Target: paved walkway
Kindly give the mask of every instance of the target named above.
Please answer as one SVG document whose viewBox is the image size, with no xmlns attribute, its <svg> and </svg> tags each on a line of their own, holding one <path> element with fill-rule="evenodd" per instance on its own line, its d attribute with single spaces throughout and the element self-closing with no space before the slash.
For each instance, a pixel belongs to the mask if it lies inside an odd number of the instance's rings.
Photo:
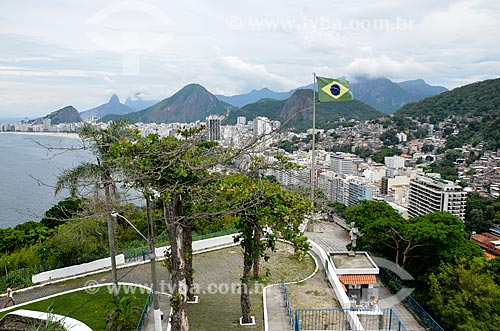
<svg viewBox="0 0 500 331">
<path fill-rule="evenodd" d="M 269 330 L 278 331 L 291 331 L 290 319 L 287 313 L 286 305 L 285 304 L 283 290 L 281 286 L 277 285 L 271 287 L 266 290 L 267 310 L 269 326 Z"/>
<path fill-rule="evenodd" d="M 318 262 L 318 270 L 313 276 L 305 281 L 298 284 L 289 284 L 285 285 L 292 310 L 292 317 L 294 318 L 295 309 L 310 308 L 339 308 L 338 303 L 336 299 L 335 294 L 327 279 L 325 272 L 321 264 Z M 266 289 L 267 310 L 269 326 L 268 330 L 273 331 L 291 331 L 290 317 L 288 316 L 284 298 L 283 288 L 280 286 L 274 286 Z M 311 250 L 311 254 L 317 259 L 319 258 Z"/>
<path fill-rule="evenodd" d="M 306 231 L 305 233 L 307 237 L 315 242 L 323 248 L 326 252 L 330 252 L 347 251 L 346 245 L 350 242 L 350 237 L 347 231 L 342 228 L 334 223 L 330 222 L 320 221 L 315 221 L 314 227 L 316 231 L 312 232 Z"/>
<path fill-rule="evenodd" d="M 396 296 L 393 296 L 389 289 L 381 284 L 379 280 L 378 294 L 380 299 L 379 304 L 380 308 L 392 308 L 394 312 L 398 315 L 400 319 L 409 331 L 425 331 L 426 329 L 417 321 L 412 312 L 407 309 Z"/>
<path fill-rule="evenodd" d="M 164 294 L 160 294 L 159 297 L 160 309 L 163 313 L 162 328 L 162 330 L 167 330 L 168 323 L 169 319 L 170 307 L 170 296 Z M 144 331 L 155 331 L 154 316 L 153 304 L 151 304 L 150 309 L 147 320 L 144 327 Z"/>
<path fill-rule="evenodd" d="M 305 232 L 306 236 L 317 243 L 327 252 L 346 251 L 346 245 L 351 242 L 347 231 L 335 223 L 323 221 L 315 221 L 315 232 Z M 378 284 L 375 288 L 378 290 L 379 304 L 380 308 L 392 308 L 400 318 L 409 331 L 425 331 L 425 328 L 418 322 L 410 311 L 395 297 L 393 297 L 389 290 L 378 280 Z"/>
</svg>

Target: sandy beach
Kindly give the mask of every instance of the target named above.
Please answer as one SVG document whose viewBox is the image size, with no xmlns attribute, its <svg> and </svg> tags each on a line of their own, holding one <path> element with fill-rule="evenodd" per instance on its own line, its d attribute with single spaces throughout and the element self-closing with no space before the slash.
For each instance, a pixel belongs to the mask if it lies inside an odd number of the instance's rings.
<svg viewBox="0 0 500 331">
<path fill-rule="evenodd" d="M 47 136 L 60 137 L 69 138 L 73 138 L 78 139 L 79 135 L 76 133 L 55 132 L 21 132 L 18 131 L 14 132 L 0 132 L 0 134 L 11 134 L 28 135 Z"/>
</svg>

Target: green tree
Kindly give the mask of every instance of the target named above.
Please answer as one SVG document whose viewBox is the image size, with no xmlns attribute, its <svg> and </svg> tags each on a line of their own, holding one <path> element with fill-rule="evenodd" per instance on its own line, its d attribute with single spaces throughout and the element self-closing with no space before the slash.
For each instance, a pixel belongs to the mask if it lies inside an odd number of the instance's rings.
<svg viewBox="0 0 500 331">
<path fill-rule="evenodd" d="M 428 153 L 432 152 L 435 148 L 435 146 L 431 143 L 425 143 L 422 147 L 421 149 L 422 153 Z"/>
<path fill-rule="evenodd" d="M 235 240 L 240 242 L 243 249 L 243 267 L 241 301 L 242 314 L 244 323 L 251 323 L 251 305 L 249 293 L 250 283 L 250 273 L 255 260 L 260 257 L 268 259 L 267 250 L 274 251 L 276 242 L 280 236 L 284 239 L 292 242 L 297 252 L 305 252 L 308 248 L 307 238 L 303 236 L 299 228 L 306 215 L 311 209 L 311 205 L 309 201 L 290 191 L 284 190 L 278 184 L 240 175 L 227 178 L 221 183 L 218 189 L 221 198 L 226 201 L 230 201 L 234 208 L 240 210 L 235 215 L 237 228 L 241 233 Z"/>
<path fill-rule="evenodd" d="M 428 130 L 421 128 L 416 130 L 412 133 L 412 136 L 416 139 L 422 139 L 428 136 Z"/>
<path fill-rule="evenodd" d="M 359 228 L 363 235 L 357 241 L 359 247 L 366 249 L 376 254 L 379 254 L 392 260 L 397 264 L 401 264 L 401 257 L 404 247 L 404 243 L 402 237 L 405 220 L 391 207 L 387 203 L 370 200 L 363 200 L 356 205 L 346 209 L 344 213 L 347 223 L 354 223 Z"/>
<path fill-rule="evenodd" d="M 362 235 L 358 240 L 358 245 L 363 248 L 392 260 L 416 275 L 423 275 L 439 265 L 442 261 L 450 262 L 457 258 L 467 256 L 472 257 L 482 255 L 478 245 L 469 241 L 462 221 L 452 214 L 439 212 L 421 216 L 406 220 L 401 217 L 394 209 L 384 202 L 370 201 L 361 201 L 358 205 L 348 208 L 344 214 L 348 222 L 354 222 L 360 229 Z"/>
<path fill-rule="evenodd" d="M 500 223 L 500 198 L 495 199 L 491 198 L 482 198 L 476 193 L 469 193 L 467 200 L 465 216 L 465 221 L 466 229 L 471 232 L 474 231 L 478 233 L 486 232 L 493 226 L 491 225 Z"/>
<path fill-rule="evenodd" d="M 387 130 L 380 135 L 380 139 L 383 143 L 384 145 L 388 146 L 395 145 L 399 143 L 399 140 L 396 135 L 397 133 L 394 129 L 390 129 L 388 130 Z"/>
<path fill-rule="evenodd" d="M 115 181 L 113 175 L 116 171 L 116 166 L 110 152 L 110 146 L 116 142 L 121 140 L 129 133 L 127 121 L 118 121 L 112 122 L 107 128 L 103 129 L 89 124 L 85 124 L 80 133 L 80 137 L 84 142 L 88 144 L 93 153 L 96 158 L 96 163 L 85 162 L 71 169 L 64 170 L 61 175 L 58 176 L 55 187 L 55 194 L 67 187 L 70 191 L 71 196 L 75 196 L 82 187 L 93 187 L 95 198 L 99 202 L 99 193 L 103 188 L 105 197 L 104 204 L 108 227 L 108 238 L 112 269 L 112 281 L 114 285 L 114 295 L 118 296 L 118 289 L 115 254 L 116 256 L 114 225 L 114 220 L 111 214 L 113 201 L 117 196 Z"/>
<path fill-rule="evenodd" d="M 192 291 L 193 279 L 192 256 L 192 236 L 193 220 L 199 216 L 193 215 L 193 203 L 204 200 L 203 186 L 212 180 L 209 170 L 218 164 L 223 163 L 227 156 L 223 150 L 216 143 L 198 141 L 204 128 L 180 131 L 185 136 L 182 140 L 175 137 L 166 137 L 162 138 L 154 134 L 143 137 L 137 132 L 131 137 L 115 143 L 111 150 L 113 156 L 118 162 L 126 182 L 148 194 L 155 191 L 159 194 L 162 202 L 164 220 L 168 229 L 171 248 L 170 268 L 173 292 L 171 302 L 173 310 L 171 321 L 172 330 L 189 330 L 187 315 L 187 302 L 193 295 Z"/>
<path fill-rule="evenodd" d="M 37 252 L 40 258 L 45 264 L 54 268 L 64 267 L 92 261 L 104 257 L 107 243 L 107 238 L 104 234 L 106 230 L 102 223 L 92 219 L 83 219 L 69 222 L 58 227 L 57 231 L 54 235 L 44 242 Z"/>
<path fill-rule="evenodd" d="M 79 213 L 82 212 L 82 198 L 73 197 L 69 197 L 59 202 L 55 205 L 45 212 L 44 216 L 41 220 L 40 223 L 50 229 L 55 228 L 67 220 L 71 219 Z"/>
<path fill-rule="evenodd" d="M 372 160 L 378 163 L 384 163 L 384 157 L 394 156 L 395 155 L 399 155 L 400 153 L 400 151 L 396 148 L 392 148 L 384 147 L 379 150 L 380 151 L 375 152 L 372 158 L 374 159 Z"/>
<path fill-rule="evenodd" d="M 429 305 L 435 315 L 446 330 L 469 331 L 481 331 L 496 330 L 500 324 L 500 288 L 493 280 L 487 268 L 484 258 L 476 258 L 470 262 L 465 259 L 458 260 L 456 264 L 447 263 L 442 265 L 437 273 L 430 276 L 430 293 L 432 298 L 429 303 Z"/>
<path fill-rule="evenodd" d="M 430 171 L 441 174 L 442 178 L 453 181 L 458 179 L 458 172 L 455 165 L 455 161 L 462 156 L 461 152 L 455 149 L 451 149 L 446 152 L 444 159 L 439 162 L 435 162 L 429 165 Z"/>
</svg>

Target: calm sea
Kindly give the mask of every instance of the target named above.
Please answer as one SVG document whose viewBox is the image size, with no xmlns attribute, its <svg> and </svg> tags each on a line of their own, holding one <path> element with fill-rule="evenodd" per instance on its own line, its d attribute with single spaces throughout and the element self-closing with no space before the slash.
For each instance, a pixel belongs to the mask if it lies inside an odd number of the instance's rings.
<svg viewBox="0 0 500 331">
<path fill-rule="evenodd" d="M 64 151 L 59 148 L 81 148 L 81 140 L 73 138 L 39 135 L 8 134 L 0 133 L 0 228 L 11 227 L 30 220 L 39 221 L 46 210 L 62 199 L 68 196 L 67 192 L 63 192 L 54 197 L 53 186 L 57 177 L 63 169 L 71 168 L 81 162 L 92 160 L 89 151 Z M 54 148 L 50 151 L 38 144 Z"/>
</svg>

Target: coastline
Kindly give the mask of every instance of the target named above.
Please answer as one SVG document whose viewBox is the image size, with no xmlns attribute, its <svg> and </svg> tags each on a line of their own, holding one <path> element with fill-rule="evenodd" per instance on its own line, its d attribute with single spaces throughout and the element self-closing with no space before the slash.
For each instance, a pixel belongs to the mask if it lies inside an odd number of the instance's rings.
<svg viewBox="0 0 500 331">
<path fill-rule="evenodd" d="M 78 133 L 57 132 L 24 132 L 16 131 L 10 132 L 0 132 L 0 134 L 13 134 L 26 135 L 47 136 L 59 137 L 70 138 L 78 139 L 80 138 L 78 134 Z"/>
</svg>

